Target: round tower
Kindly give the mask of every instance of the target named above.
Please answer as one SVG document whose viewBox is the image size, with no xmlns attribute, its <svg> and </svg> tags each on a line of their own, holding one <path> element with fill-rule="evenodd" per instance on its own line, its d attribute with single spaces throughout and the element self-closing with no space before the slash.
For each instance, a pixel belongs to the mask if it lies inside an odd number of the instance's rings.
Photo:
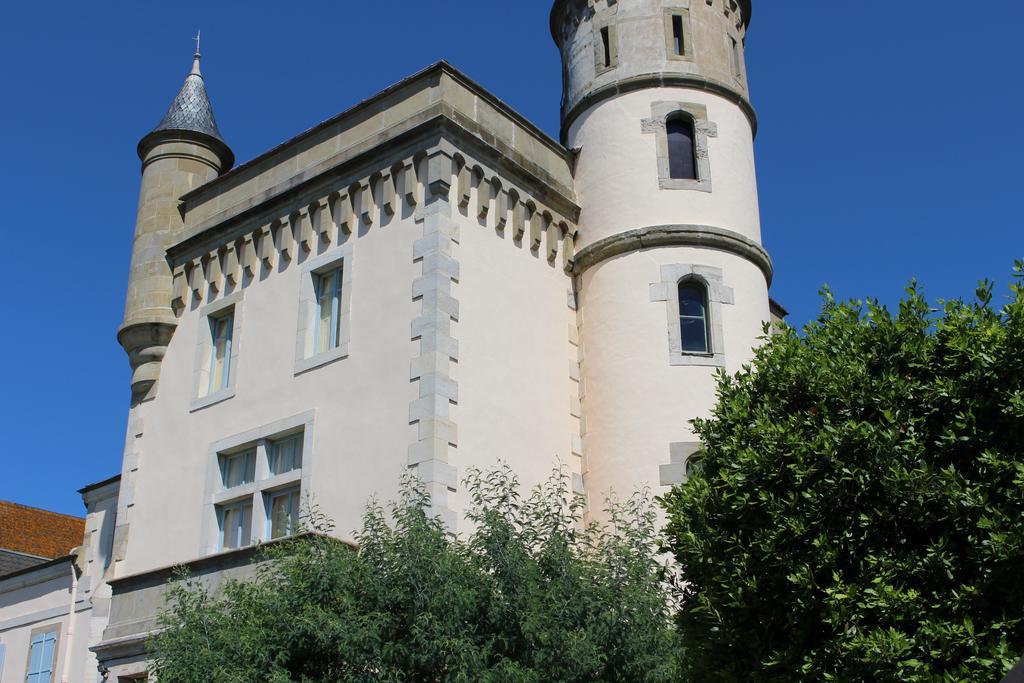
<svg viewBox="0 0 1024 683">
<path fill-rule="evenodd" d="M 233 153 L 220 135 L 200 70 L 200 54 L 197 46 L 192 68 L 180 90 L 158 126 L 140 141 L 137 149 L 142 165 L 142 176 L 124 319 L 118 331 L 118 339 L 128 355 L 133 372 L 131 383 L 134 402 L 153 397 L 163 354 L 177 324 L 172 305 L 172 273 L 166 258 L 166 249 L 181 237 L 184 226 L 177 202 L 183 194 L 229 170 L 234 162 Z"/>
<path fill-rule="evenodd" d="M 689 420 L 709 415 L 715 400 L 715 374 L 720 368 L 732 373 L 749 361 L 769 315 L 770 258 L 762 247 L 753 151 L 756 118 L 748 97 L 743 45 L 751 13 L 750 0 L 555 0 L 550 25 L 563 60 L 562 141 L 577 153 L 575 188 L 581 208 L 575 266 L 580 330 L 586 484 L 594 510 L 610 489 L 623 496 L 648 485 L 655 494 L 685 478 L 687 459 L 699 448 Z"/>
</svg>

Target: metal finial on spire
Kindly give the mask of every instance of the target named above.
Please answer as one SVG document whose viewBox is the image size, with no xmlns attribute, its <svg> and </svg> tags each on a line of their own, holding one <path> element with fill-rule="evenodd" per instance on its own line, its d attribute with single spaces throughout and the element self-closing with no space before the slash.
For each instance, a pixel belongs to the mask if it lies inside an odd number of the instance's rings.
<svg viewBox="0 0 1024 683">
<path fill-rule="evenodd" d="M 197 29 L 197 34 L 194 39 L 196 43 L 196 50 L 194 56 L 192 69 L 189 75 L 196 75 L 201 76 L 200 67 L 200 61 L 201 57 L 200 48 L 200 42 L 201 32 Z"/>
</svg>

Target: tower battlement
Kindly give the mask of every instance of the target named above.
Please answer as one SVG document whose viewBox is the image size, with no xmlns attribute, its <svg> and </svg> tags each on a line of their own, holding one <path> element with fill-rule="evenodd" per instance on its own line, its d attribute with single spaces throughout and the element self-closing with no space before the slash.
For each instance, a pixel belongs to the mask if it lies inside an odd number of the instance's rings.
<svg viewBox="0 0 1024 683">
<path fill-rule="evenodd" d="M 714 92 L 739 103 L 755 127 L 755 116 L 749 100 L 744 59 L 744 40 L 751 13 L 749 0 L 587 0 L 556 0 L 551 13 L 551 33 L 561 53 L 563 67 L 562 136 L 585 109 L 597 102 L 620 93 L 660 86 L 678 86 Z"/>
</svg>

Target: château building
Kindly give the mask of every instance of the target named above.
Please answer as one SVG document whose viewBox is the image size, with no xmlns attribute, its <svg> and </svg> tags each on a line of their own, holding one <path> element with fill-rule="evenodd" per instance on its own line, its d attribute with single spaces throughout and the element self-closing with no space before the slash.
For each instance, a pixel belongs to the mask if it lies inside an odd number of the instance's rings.
<svg viewBox="0 0 1024 683">
<path fill-rule="evenodd" d="M 469 500 L 459 481 L 469 467 L 508 462 L 526 486 L 540 482 L 560 462 L 598 520 L 606 494 L 679 484 L 697 444 L 689 420 L 710 414 L 717 370 L 736 371 L 749 360 L 766 323 L 783 312 L 768 299 L 773 265 L 761 242 L 753 144 L 757 121 L 750 100 L 743 52 L 751 0 L 555 0 L 549 28 L 562 56 L 561 132 L 556 141 L 447 62 L 438 63 L 238 166 L 210 104 L 197 50 L 191 71 L 163 119 L 138 145 L 142 176 L 124 320 L 116 335 L 132 367 L 131 396 L 115 520 L 86 577 L 101 593 L 103 628 L 81 629 L 100 668 L 95 680 L 134 681 L 145 675 L 145 648 L 171 567 L 184 564 L 209 585 L 252 571 L 256 545 L 292 533 L 301 506 L 312 500 L 347 540 L 370 496 L 391 498 L 401 473 L 412 468 L 429 489 L 433 511 L 458 532 Z M 37 661 L 21 647 L 9 654 L 2 680 L 25 680 L 24 661 Z"/>
</svg>

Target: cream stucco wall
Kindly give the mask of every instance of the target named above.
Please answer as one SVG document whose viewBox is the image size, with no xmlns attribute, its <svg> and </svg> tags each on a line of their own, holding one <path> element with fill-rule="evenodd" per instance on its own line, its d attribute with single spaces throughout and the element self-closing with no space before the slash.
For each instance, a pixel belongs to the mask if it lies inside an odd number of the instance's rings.
<svg viewBox="0 0 1024 683">
<path fill-rule="evenodd" d="M 323 254 L 351 245 L 350 275 L 352 280 L 349 357 L 295 375 L 295 342 L 303 261 L 316 255 L 297 252 L 293 262 L 278 257 L 273 267 L 242 281 L 243 298 L 235 307 L 242 320 L 236 343 L 238 354 L 235 397 L 192 412 L 196 341 L 207 331 L 199 309 L 217 299 L 193 303 L 181 317 L 163 363 L 159 398 L 137 410 L 146 427 L 134 446 L 138 454 L 130 535 L 121 576 L 200 557 L 210 551 L 210 540 L 201 535 L 211 521 L 204 518 L 211 444 L 306 411 L 315 411 L 310 468 L 311 497 L 334 522 L 341 537 L 350 538 L 369 496 L 391 497 L 409 445 L 407 412 L 414 390 L 409 381 L 409 360 L 414 353 L 408 326 L 419 308 L 410 297 L 411 283 L 418 271 L 411 258 L 413 242 L 422 232 L 409 213 L 348 236 L 342 235 L 343 243 L 319 247 Z"/>
<path fill-rule="evenodd" d="M 576 170 L 576 189 L 581 205 L 579 248 L 584 247 L 602 238 L 634 228 L 670 224 L 703 224 L 733 230 L 759 243 L 761 238 L 752 135 L 749 120 L 735 104 L 711 93 L 674 88 L 653 88 L 626 93 L 604 101 L 583 113 L 571 126 L 568 137 L 570 147 L 580 149 Z M 712 192 L 659 189 L 656 133 L 644 131 L 643 121 L 652 117 L 653 102 L 676 102 L 702 105 L 707 108 L 708 120 L 717 127 L 717 135 L 708 139 L 708 159 L 710 165 Z"/>
<path fill-rule="evenodd" d="M 662 493 L 658 467 L 669 464 L 669 443 L 695 441 L 689 420 L 709 416 L 715 397 L 715 367 L 670 365 L 666 301 L 651 301 L 651 284 L 660 282 L 662 265 L 691 264 L 722 268 L 723 284 L 734 290 L 735 304 L 721 306 L 726 371 L 733 373 L 752 358 L 752 350 L 762 333 L 762 321 L 768 320 L 768 294 L 763 272 L 747 260 L 722 251 L 682 247 L 638 251 L 607 260 L 584 272 L 580 293 L 581 333 L 583 347 L 584 411 L 587 422 L 584 444 L 588 469 L 585 483 L 592 498 L 613 490 L 622 497 L 647 486 L 654 494 Z"/>
<path fill-rule="evenodd" d="M 573 350 L 569 342 L 569 325 L 576 315 L 567 305 L 572 280 L 563 272 L 560 259 L 548 262 L 544 248 L 532 251 L 528 240 L 514 241 L 509 230 L 495 230 L 493 214 L 483 221 L 456 209 L 460 228 L 460 281 L 456 292 L 460 302 L 460 318 L 457 329 L 461 357 L 454 374 L 459 384 L 459 444 L 455 460 L 461 474 L 470 466 L 487 467 L 502 460 L 511 465 L 523 484 L 530 487 L 545 479 L 560 462 L 571 473 L 581 473 L 581 460 L 571 453 L 571 434 L 579 430 L 571 425 L 570 400 L 576 385 L 569 378 L 569 365 Z M 455 509 L 462 511 L 469 501 L 462 487 L 452 498 Z"/>
</svg>

